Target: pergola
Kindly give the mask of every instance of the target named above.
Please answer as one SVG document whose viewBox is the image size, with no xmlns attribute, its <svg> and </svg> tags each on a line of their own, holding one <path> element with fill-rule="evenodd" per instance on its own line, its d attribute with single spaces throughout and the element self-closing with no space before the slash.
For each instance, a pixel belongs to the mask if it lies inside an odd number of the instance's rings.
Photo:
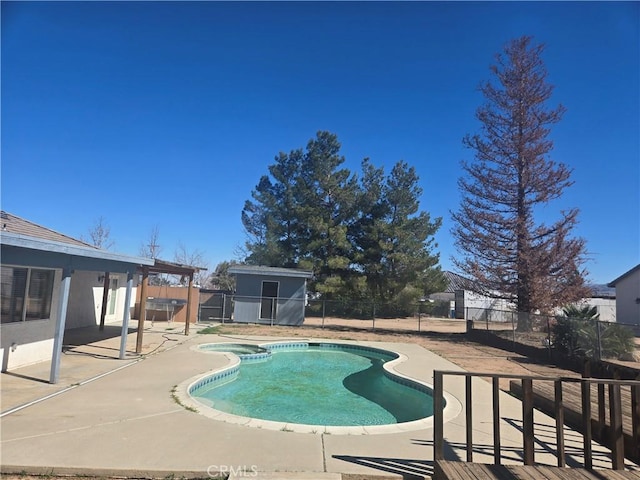
<svg viewBox="0 0 640 480">
<path fill-rule="evenodd" d="M 193 285 L 193 280 L 195 273 L 204 270 L 208 268 L 181 264 L 158 259 L 154 259 L 154 265 L 139 265 L 138 271 L 142 276 L 140 299 L 140 308 L 136 341 L 136 353 L 141 353 L 142 349 L 144 325 L 146 314 L 146 301 L 147 295 L 148 279 L 151 274 L 162 274 L 179 275 L 182 277 L 189 277 L 188 286 L 185 327 L 185 335 L 189 335 L 189 328 L 191 316 L 191 304 Z M 105 271 L 102 307 L 100 322 L 100 329 L 104 329 L 104 324 L 106 313 L 109 284 L 109 273 Z"/>
</svg>

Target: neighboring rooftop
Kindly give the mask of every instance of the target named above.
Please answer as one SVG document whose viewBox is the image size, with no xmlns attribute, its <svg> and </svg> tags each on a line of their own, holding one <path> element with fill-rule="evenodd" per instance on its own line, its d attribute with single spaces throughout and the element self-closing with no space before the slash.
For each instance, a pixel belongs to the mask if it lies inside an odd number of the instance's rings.
<svg viewBox="0 0 640 480">
<path fill-rule="evenodd" d="M 96 247 L 87 243 L 39 225 L 4 211 L 0 211 L 0 236 L 5 232 L 11 233 L 24 236 L 74 245 L 98 249 Z"/>
<path fill-rule="evenodd" d="M 616 298 L 616 289 L 604 284 L 594 284 L 589 286 L 592 293 L 592 298 Z"/>
<path fill-rule="evenodd" d="M 473 290 L 472 286 L 473 282 L 470 280 L 457 274 L 450 271 L 443 271 L 443 274 L 447 282 L 447 286 L 443 293 L 455 293 L 456 290 Z"/>
</svg>

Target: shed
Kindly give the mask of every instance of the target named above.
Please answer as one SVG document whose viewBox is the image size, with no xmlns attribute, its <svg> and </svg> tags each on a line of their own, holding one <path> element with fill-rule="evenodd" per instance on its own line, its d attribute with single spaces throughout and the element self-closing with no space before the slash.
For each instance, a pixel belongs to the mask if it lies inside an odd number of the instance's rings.
<svg viewBox="0 0 640 480">
<path fill-rule="evenodd" d="M 274 325 L 301 325 L 304 320 L 304 315 L 306 295 L 306 281 L 314 275 L 311 271 L 295 269 L 260 266 L 237 265 L 229 268 L 229 273 L 236 276 L 236 291 L 234 309 L 234 321 L 242 323 L 262 323 Z"/>
<path fill-rule="evenodd" d="M 616 322 L 623 323 L 640 325 L 640 263 L 611 282 L 606 286 L 615 287 L 616 293 Z"/>
</svg>

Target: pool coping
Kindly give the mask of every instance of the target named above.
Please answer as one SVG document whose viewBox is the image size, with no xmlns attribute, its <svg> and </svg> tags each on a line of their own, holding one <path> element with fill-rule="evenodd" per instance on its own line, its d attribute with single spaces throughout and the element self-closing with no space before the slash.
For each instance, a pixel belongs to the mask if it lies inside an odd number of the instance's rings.
<svg viewBox="0 0 640 480">
<path fill-rule="evenodd" d="M 392 424 L 363 426 L 340 426 L 314 425 L 266 420 L 230 414 L 206 405 L 199 401 L 194 399 L 189 392 L 195 384 L 208 377 L 227 372 L 237 371 L 242 360 L 236 353 L 202 349 L 203 344 L 191 346 L 191 350 L 206 354 L 223 355 L 229 360 L 227 365 L 195 375 L 178 384 L 173 392 L 180 405 L 213 420 L 261 429 L 313 434 L 348 435 L 370 435 L 399 433 L 433 428 L 433 416 L 426 417 L 415 421 Z M 383 368 L 392 376 L 432 389 L 434 385 L 398 371 L 396 367 L 411 360 L 406 354 L 386 348 L 371 345 L 372 342 L 343 341 L 339 340 L 315 340 L 311 341 L 293 340 L 280 340 L 264 341 L 245 339 L 242 343 L 266 348 L 271 345 L 311 343 L 319 343 L 349 346 L 364 346 L 372 350 L 391 352 L 398 357 L 384 363 Z M 446 404 L 443 414 L 445 423 L 459 415 L 462 410 L 462 404 L 457 398 L 445 391 L 444 396 Z M 208 344 L 237 344 L 238 342 L 211 342 Z"/>
</svg>

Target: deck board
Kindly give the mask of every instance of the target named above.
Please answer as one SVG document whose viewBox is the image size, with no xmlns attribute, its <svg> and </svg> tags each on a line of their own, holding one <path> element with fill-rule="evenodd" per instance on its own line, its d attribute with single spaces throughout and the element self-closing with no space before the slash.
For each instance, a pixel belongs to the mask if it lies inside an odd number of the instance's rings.
<svg viewBox="0 0 640 480">
<path fill-rule="evenodd" d="M 439 460 L 435 462 L 434 480 L 635 480 L 640 480 L 640 472 L 624 470 L 589 470 L 578 468 L 565 468 L 546 466 L 498 465 Z"/>
</svg>

